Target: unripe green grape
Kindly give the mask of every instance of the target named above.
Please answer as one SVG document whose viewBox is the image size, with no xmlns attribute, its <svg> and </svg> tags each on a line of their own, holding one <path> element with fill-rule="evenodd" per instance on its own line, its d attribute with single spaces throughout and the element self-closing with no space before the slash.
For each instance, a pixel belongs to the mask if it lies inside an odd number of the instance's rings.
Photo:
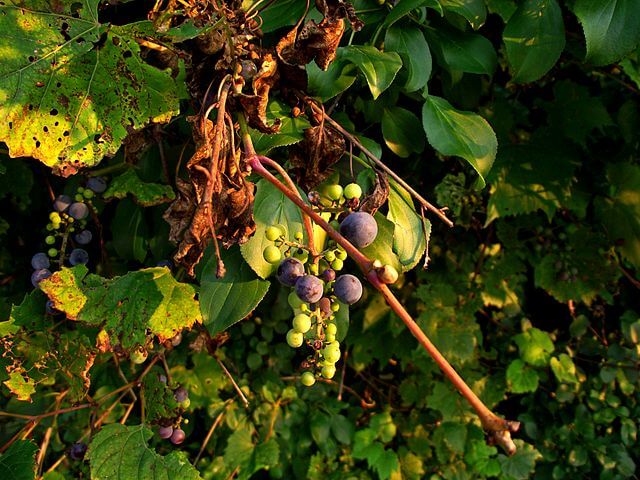
<svg viewBox="0 0 640 480">
<path fill-rule="evenodd" d="M 380 281 L 386 284 L 391 284 L 395 283 L 398 279 L 398 272 L 393 266 L 389 265 L 385 265 L 377 270 L 377 275 Z"/>
<path fill-rule="evenodd" d="M 337 220 L 333 220 L 330 222 L 330 226 L 335 230 L 339 230 L 340 225 L 338 221 Z"/>
<path fill-rule="evenodd" d="M 302 373 L 301 378 L 301 383 L 305 386 L 309 387 L 313 385 L 315 382 L 315 377 L 312 372 L 306 371 Z"/>
<path fill-rule="evenodd" d="M 296 295 L 295 291 L 291 291 L 288 297 L 288 302 L 292 309 L 300 309 L 304 302 Z"/>
<path fill-rule="evenodd" d="M 309 331 L 311 327 L 311 320 L 309 316 L 303 313 L 302 313 L 295 316 L 293 320 L 293 329 L 297 332 L 303 334 Z"/>
<path fill-rule="evenodd" d="M 191 402 L 189 398 L 188 398 L 183 401 L 179 403 L 180 407 L 181 407 L 184 409 L 188 409 L 190 405 Z"/>
<path fill-rule="evenodd" d="M 335 253 L 333 251 L 329 251 L 325 253 L 324 258 L 326 261 L 330 263 L 334 261 L 336 257 Z"/>
<path fill-rule="evenodd" d="M 77 189 L 77 193 L 84 193 L 85 189 L 84 187 L 78 187 Z"/>
<path fill-rule="evenodd" d="M 327 362 L 331 364 L 335 364 L 340 358 L 341 354 L 339 348 L 330 348 L 331 343 L 330 345 L 324 348 L 322 353 L 325 360 Z"/>
<path fill-rule="evenodd" d="M 86 189 L 83 193 L 83 197 L 86 199 L 90 199 L 94 197 L 94 193 L 92 190 L 88 189 Z"/>
<path fill-rule="evenodd" d="M 135 364 L 141 364 L 145 362 L 148 356 L 148 352 L 143 348 L 136 348 L 131 352 L 130 357 L 131 361 Z"/>
<path fill-rule="evenodd" d="M 56 257 L 58 254 L 58 250 L 54 248 L 50 248 L 47 253 L 49 257 Z"/>
<path fill-rule="evenodd" d="M 308 259 L 309 255 L 309 253 L 305 250 L 301 249 L 297 249 L 293 254 L 293 257 L 299 259 L 302 263 L 306 263 Z"/>
<path fill-rule="evenodd" d="M 269 263 L 273 264 L 277 263 L 281 260 L 282 256 L 281 252 L 277 247 L 273 245 L 269 245 L 264 249 L 263 254 L 264 259 Z"/>
<path fill-rule="evenodd" d="M 335 185 L 329 185 L 326 189 L 326 194 L 328 198 L 335 201 L 340 200 L 343 194 L 343 187 L 337 184 L 333 184 Z"/>
<path fill-rule="evenodd" d="M 52 231 L 54 228 L 53 229 L 53 225 L 52 223 L 48 223 L 46 226 L 46 230 L 48 231 Z"/>
<path fill-rule="evenodd" d="M 319 272 L 318 264 L 317 263 L 313 263 L 308 266 L 309 273 L 312 275 L 316 275 L 317 276 Z"/>
<path fill-rule="evenodd" d="M 296 232 L 294 236 L 295 240 L 300 241 L 301 241 L 304 237 L 302 232 Z"/>
<path fill-rule="evenodd" d="M 82 202 L 84 200 L 84 196 L 81 194 L 76 194 L 74 197 L 75 201 L 78 202 Z"/>
<path fill-rule="evenodd" d="M 326 334 L 329 335 L 336 335 L 337 333 L 337 327 L 335 324 L 331 323 L 327 325 L 326 330 Z"/>
<path fill-rule="evenodd" d="M 298 348 L 303 344 L 304 340 L 304 335 L 292 329 L 287 332 L 286 339 L 288 345 L 293 348 Z"/>
<path fill-rule="evenodd" d="M 337 259 L 344 260 L 342 261 L 346 260 L 347 256 L 348 256 L 346 251 L 342 249 L 339 248 L 336 252 L 336 255 Z"/>
<path fill-rule="evenodd" d="M 326 365 L 322 367 L 321 371 L 321 375 L 325 378 L 329 379 L 333 378 L 336 372 L 336 367 L 333 365 Z"/>
<path fill-rule="evenodd" d="M 61 222 L 61 218 L 59 213 L 57 212 L 51 212 L 49 216 L 50 221 L 53 223 L 59 223 Z"/>
<path fill-rule="evenodd" d="M 331 308 L 333 312 L 338 312 L 340 308 L 340 304 L 338 302 L 334 302 L 333 304 L 332 302 Z"/>
<path fill-rule="evenodd" d="M 55 230 L 56 230 L 60 229 L 61 225 L 61 223 L 52 223 L 51 226 L 52 224 L 52 229 Z"/>
<path fill-rule="evenodd" d="M 360 198 L 362 195 L 362 190 L 360 186 L 356 183 L 349 183 L 344 189 L 344 195 L 346 199 Z"/>
<path fill-rule="evenodd" d="M 344 267 L 344 263 L 342 259 L 337 258 L 332 262 L 331 263 L 331 268 L 336 271 L 340 271 Z"/>
<path fill-rule="evenodd" d="M 325 340 L 328 342 L 332 342 L 335 341 L 336 337 L 336 335 L 335 334 L 331 334 L 327 333 L 326 336 Z"/>
<path fill-rule="evenodd" d="M 269 226 L 265 231 L 265 237 L 270 241 L 274 241 L 280 238 L 282 234 L 281 230 L 278 227 L 274 226 Z"/>
<path fill-rule="evenodd" d="M 50 235 L 45 238 L 45 242 L 47 245 L 51 245 L 55 243 L 55 237 L 51 235 Z"/>
</svg>

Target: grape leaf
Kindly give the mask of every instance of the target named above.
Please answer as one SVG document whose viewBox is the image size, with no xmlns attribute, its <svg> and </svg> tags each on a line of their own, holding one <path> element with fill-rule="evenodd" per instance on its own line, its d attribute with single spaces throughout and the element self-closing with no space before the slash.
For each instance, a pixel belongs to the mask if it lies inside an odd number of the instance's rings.
<svg viewBox="0 0 640 480">
<path fill-rule="evenodd" d="M 430 49 L 423 33 L 418 27 L 414 26 L 404 25 L 400 26 L 396 25 L 387 30 L 384 43 L 386 51 L 395 52 L 399 54 L 402 60 L 403 65 L 407 72 L 407 80 L 404 86 L 405 91 L 412 92 L 421 89 L 426 85 L 431 75 L 432 67 L 432 59 Z"/>
<path fill-rule="evenodd" d="M 563 353 L 556 357 L 552 357 L 550 361 L 550 366 L 554 374 L 559 382 L 573 383 L 577 383 L 576 367 L 571 357 L 564 353 Z"/>
<path fill-rule="evenodd" d="M 640 44 L 640 2 L 636 0 L 577 0 L 573 8 L 574 12 L 582 25 L 585 34 L 587 51 L 585 60 L 599 66 L 613 63 L 621 59 Z"/>
<path fill-rule="evenodd" d="M 533 446 L 526 444 L 521 440 L 515 440 L 517 448 L 516 453 L 511 456 L 507 456 L 501 453 L 498 457 L 503 475 L 507 478 L 517 480 L 525 480 L 530 478 L 535 468 L 535 462 L 543 457 Z"/>
<path fill-rule="evenodd" d="M 479 74 L 493 75 L 497 65 L 497 54 L 491 42 L 483 36 L 478 34 L 459 31 L 455 29 L 445 28 L 441 28 L 429 33 L 428 38 L 440 63 L 444 65 L 450 72 L 458 71 Z"/>
<path fill-rule="evenodd" d="M 82 167 L 95 165 L 106 155 L 114 155 L 131 129 L 137 130 L 152 122 L 166 122 L 179 112 L 179 100 L 185 97 L 186 91 L 180 77 L 174 78 L 169 70 L 163 71 L 144 62 L 140 55 L 140 47 L 131 31 L 125 26 L 101 24 L 98 19 L 98 0 L 64 1 L 51 4 L 35 0 L 20 1 L 6 0 L 0 6 L 0 28 L 2 41 L 3 61 L 0 65 L 0 115 L 5 119 L 0 125 L 0 139 L 8 145 L 11 156 L 33 156 L 66 177 Z"/>
<path fill-rule="evenodd" d="M 189 391 L 190 407 L 194 409 L 197 408 L 207 408 L 221 401 L 219 391 L 229 385 L 228 377 L 225 374 L 216 360 L 206 352 L 196 353 L 191 357 L 193 361 L 186 365 L 182 364 L 172 367 L 171 372 L 172 381 L 184 387 Z"/>
<path fill-rule="evenodd" d="M 299 142 L 304 138 L 303 134 L 303 130 L 310 127 L 308 120 L 303 116 L 293 117 L 291 113 L 291 109 L 279 102 L 275 101 L 271 101 L 268 106 L 267 111 L 267 123 L 271 125 L 276 118 L 281 122 L 278 132 L 273 134 L 267 134 L 250 128 L 251 135 L 256 152 L 265 155 L 274 148 L 290 145 Z M 316 65 L 314 63 L 309 65 Z"/>
<path fill-rule="evenodd" d="M 400 157 L 404 158 L 408 157 L 412 153 L 420 153 L 424 150 L 425 142 L 424 133 L 420 126 L 420 121 L 413 113 L 403 108 L 395 106 L 391 106 L 383 110 L 381 122 L 383 136 L 386 144 L 390 150 Z"/>
<path fill-rule="evenodd" d="M 179 416 L 179 406 L 175 399 L 173 390 L 164 382 L 160 381 L 160 374 L 163 374 L 160 369 L 154 368 L 151 372 L 144 377 L 141 388 L 143 393 L 142 398 L 144 402 L 146 420 L 152 424 L 160 420 L 167 419 L 171 419 Z"/>
<path fill-rule="evenodd" d="M 554 344 L 549 334 L 537 328 L 533 327 L 522 333 L 515 336 L 514 340 L 518 346 L 521 357 L 527 364 L 538 367 L 545 367 L 549 363 L 550 357 L 550 353 L 554 351 Z"/>
<path fill-rule="evenodd" d="M 0 457 L 0 474 L 1 478 L 9 480 L 31 480 L 35 479 L 36 471 L 36 464 L 35 457 L 38 447 L 29 440 L 16 440 Z"/>
<path fill-rule="evenodd" d="M 327 70 L 323 70 L 314 63 L 310 63 L 306 67 L 309 83 L 308 88 L 310 93 L 324 101 L 326 101 L 347 90 L 355 81 L 357 77 L 357 69 L 355 65 L 340 58 L 340 50 L 338 50 L 336 58 L 330 65 Z"/>
<path fill-rule="evenodd" d="M 428 220 L 424 220 L 429 231 L 424 232 L 423 220 L 421 216 L 416 213 L 412 198 L 407 191 L 391 179 L 390 183 L 391 187 L 388 200 L 388 210 L 387 218 L 394 223 L 394 229 L 393 250 L 397 255 L 404 271 L 412 270 L 419 262 L 426 250 L 426 240 L 430 234 L 431 224 Z"/>
<path fill-rule="evenodd" d="M 484 0 L 440 0 L 440 3 L 445 10 L 446 11 L 450 11 L 458 14 L 465 18 L 473 28 L 475 30 L 479 29 L 484 23 L 486 19 L 487 12 Z"/>
<path fill-rule="evenodd" d="M 279 447 L 277 442 L 273 438 L 266 442 L 261 442 L 256 445 L 253 441 L 252 437 L 253 427 L 237 428 L 228 439 L 224 454 L 224 462 L 230 472 L 235 470 L 240 466 L 237 479 L 246 479 L 251 478 L 252 474 L 264 468 L 269 468 L 278 464 L 279 454 Z"/>
<path fill-rule="evenodd" d="M 554 66 L 563 50 L 565 45 L 565 36 L 562 12 L 556 0 L 525 0 L 510 18 L 503 33 L 503 39 L 505 43 L 507 58 L 511 67 L 512 81 L 518 83 L 525 83 L 532 82 L 540 78 Z"/>
<path fill-rule="evenodd" d="M 403 271 L 398 257 L 393 250 L 393 241 L 395 225 L 384 217 L 380 212 L 376 212 L 375 218 L 378 226 L 378 233 L 374 242 L 361 250 L 363 254 L 372 259 L 377 259 L 381 261 L 383 265 L 390 265 L 395 268 L 398 272 Z"/>
<path fill-rule="evenodd" d="M 225 251 L 221 251 L 221 256 L 226 268 L 227 272 L 223 278 L 216 278 L 217 261 L 210 248 L 205 255 L 204 267 L 200 278 L 201 286 L 199 296 L 202 315 L 204 324 L 212 335 L 222 332 L 251 313 L 263 299 L 269 288 L 270 282 L 259 279 L 242 257 L 239 248 L 235 247 Z"/>
<path fill-rule="evenodd" d="M 107 280 L 94 274 L 87 275 L 88 270 L 83 264 L 70 268 L 63 268 L 41 283 L 41 288 L 53 303 L 55 308 L 66 314 L 68 319 L 104 327 L 107 336 L 100 339 L 100 347 L 104 350 L 110 350 L 114 345 L 121 344 L 126 350 L 145 343 L 147 331 L 155 335 L 162 341 L 169 339 L 184 329 L 188 329 L 202 321 L 198 302 L 195 298 L 195 290 L 193 286 L 177 282 L 167 268 L 147 268 Z"/>
<path fill-rule="evenodd" d="M 18 371 L 14 371 L 9 374 L 9 379 L 3 382 L 6 387 L 15 395 L 18 400 L 25 401 L 31 401 L 31 396 L 35 391 L 35 383 L 31 378 Z"/>
<path fill-rule="evenodd" d="M 372 46 L 368 46 L 350 45 L 339 49 L 340 57 L 351 62 L 357 66 L 364 75 L 374 99 L 375 99 L 389 87 L 395 78 L 402 65 L 401 57 L 396 52 L 383 52 Z"/>
<path fill-rule="evenodd" d="M 153 435 L 152 431 L 142 425 L 134 426 L 127 426 L 115 423 L 105 426 L 95 435 L 90 444 L 87 453 L 90 465 L 91 475 L 92 480 L 133 480 L 162 479 L 201 480 L 199 473 L 188 461 L 186 453 L 175 451 L 163 457 L 148 447 L 147 443 Z"/>
<path fill-rule="evenodd" d="M 126 171 L 112 180 L 108 188 L 103 195 L 104 200 L 109 200 L 114 198 L 122 199 L 131 194 L 138 205 L 146 207 L 152 206 L 168 202 L 176 198 L 172 186 L 154 183 L 147 183 L 140 179 L 135 170 L 132 168 Z"/>
<path fill-rule="evenodd" d="M 512 393 L 519 394 L 531 392 L 535 392 L 538 388 L 539 378 L 537 372 L 532 368 L 527 366 L 524 361 L 517 359 L 509 364 L 506 373 L 506 378 Z"/>
</svg>

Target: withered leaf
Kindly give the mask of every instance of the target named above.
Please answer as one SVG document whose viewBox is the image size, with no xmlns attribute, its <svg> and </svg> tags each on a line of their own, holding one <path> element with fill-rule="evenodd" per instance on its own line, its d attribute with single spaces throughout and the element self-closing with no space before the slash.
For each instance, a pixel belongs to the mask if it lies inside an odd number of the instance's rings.
<svg viewBox="0 0 640 480">
<path fill-rule="evenodd" d="M 361 30 L 364 25 L 364 23 L 357 17 L 354 6 L 350 3 L 343 0 L 316 0 L 316 8 L 323 13 L 324 17 L 328 19 L 340 19 L 347 18 L 355 32 Z"/>
<path fill-rule="evenodd" d="M 269 97 L 269 92 L 278 80 L 277 61 L 271 53 L 265 53 L 262 58 L 262 64 L 260 69 L 252 81 L 254 95 L 238 94 L 237 97 L 247 116 L 248 124 L 252 127 L 264 133 L 271 134 L 275 133 L 279 130 L 280 122 L 278 118 L 272 126 L 267 125 L 266 113 Z"/>
<path fill-rule="evenodd" d="M 290 148 L 290 160 L 295 174 L 300 185 L 306 190 L 311 190 L 331 174 L 330 167 L 338 161 L 344 153 L 346 147 L 344 138 L 339 132 L 328 125 L 322 124 L 304 130 L 304 140 Z"/>
<path fill-rule="evenodd" d="M 384 172 L 376 171 L 374 188 L 372 192 L 362 200 L 359 210 L 370 213 L 372 216 L 383 205 L 385 204 L 388 198 L 390 188 L 387 176 Z"/>
</svg>

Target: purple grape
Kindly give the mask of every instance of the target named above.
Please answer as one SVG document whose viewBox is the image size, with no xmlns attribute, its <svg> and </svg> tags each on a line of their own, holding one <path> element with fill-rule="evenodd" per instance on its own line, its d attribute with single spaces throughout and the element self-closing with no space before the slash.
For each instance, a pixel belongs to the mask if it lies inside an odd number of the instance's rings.
<svg viewBox="0 0 640 480">
<path fill-rule="evenodd" d="M 87 217 L 89 213 L 89 210 L 86 204 L 82 202 L 74 202 L 69 206 L 68 213 L 70 216 L 77 220 L 81 220 Z"/>
<path fill-rule="evenodd" d="M 71 251 L 69 258 L 69 263 L 73 266 L 80 264 L 87 264 L 89 260 L 89 255 L 84 249 L 76 248 Z"/>
<path fill-rule="evenodd" d="M 181 403 L 188 399 L 189 395 L 187 390 L 183 387 L 179 387 L 174 393 L 174 398 L 176 402 Z"/>
<path fill-rule="evenodd" d="M 81 245 L 86 245 L 90 243 L 92 239 L 92 233 L 88 230 L 82 230 L 82 231 L 75 235 L 74 238 L 77 243 Z"/>
<path fill-rule="evenodd" d="M 364 212 L 353 212 L 346 217 L 340 224 L 340 233 L 355 246 L 359 248 L 363 248 L 371 244 L 376 238 L 378 231 L 378 227 L 374 218 L 371 214 Z"/>
<path fill-rule="evenodd" d="M 50 270 L 46 269 L 37 269 L 39 270 L 34 271 L 32 275 L 31 276 L 31 281 L 34 287 L 38 288 L 38 284 L 43 280 L 50 277 L 52 274 Z"/>
<path fill-rule="evenodd" d="M 329 298 L 325 297 L 322 297 L 318 303 L 318 306 L 321 312 L 323 317 L 325 317 L 330 316 L 332 312 L 331 307 L 331 302 Z"/>
<path fill-rule="evenodd" d="M 60 213 L 61 213 L 67 210 L 73 201 L 68 195 L 59 195 L 54 201 L 53 206 L 54 210 Z"/>
<path fill-rule="evenodd" d="M 84 457 L 88 448 L 86 444 L 81 442 L 73 444 L 69 450 L 69 456 L 72 460 L 77 461 L 81 461 Z"/>
<path fill-rule="evenodd" d="M 50 265 L 49 259 L 46 253 L 40 252 L 34 255 L 31 260 L 31 265 L 34 270 L 48 269 Z"/>
<path fill-rule="evenodd" d="M 336 274 L 334 270 L 330 268 L 328 268 L 323 271 L 321 275 L 322 279 L 326 282 L 330 282 L 336 279 Z"/>
<path fill-rule="evenodd" d="M 163 439 L 167 439 L 171 438 L 174 431 L 174 430 L 172 426 L 166 426 L 168 427 L 161 426 L 158 431 L 158 433 L 159 437 Z"/>
<path fill-rule="evenodd" d="M 348 273 L 337 278 L 334 284 L 334 293 L 340 302 L 350 305 L 356 303 L 361 298 L 363 291 L 362 285 L 358 278 Z"/>
<path fill-rule="evenodd" d="M 55 308 L 54 309 L 53 303 L 51 300 L 47 300 L 45 307 L 46 313 L 49 315 L 56 315 L 61 313 L 60 311 Z"/>
<path fill-rule="evenodd" d="M 107 187 L 107 182 L 103 178 L 99 177 L 92 177 L 87 180 L 86 187 L 96 193 L 101 193 L 105 191 Z"/>
<path fill-rule="evenodd" d="M 314 303 L 321 299 L 323 294 L 323 282 L 318 278 L 311 275 L 305 275 L 300 277 L 299 277 L 295 284 L 295 290 L 297 295 L 303 302 Z"/>
<path fill-rule="evenodd" d="M 304 275 L 304 266 L 297 258 L 287 258 L 282 261 L 278 267 L 276 276 L 281 283 L 286 286 L 293 287 L 300 276 Z"/>
<path fill-rule="evenodd" d="M 185 432 L 181 429 L 180 430 L 179 428 L 174 430 L 170 438 L 171 443 L 175 445 L 177 445 L 181 444 L 185 440 L 186 436 Z"/>
</svg>

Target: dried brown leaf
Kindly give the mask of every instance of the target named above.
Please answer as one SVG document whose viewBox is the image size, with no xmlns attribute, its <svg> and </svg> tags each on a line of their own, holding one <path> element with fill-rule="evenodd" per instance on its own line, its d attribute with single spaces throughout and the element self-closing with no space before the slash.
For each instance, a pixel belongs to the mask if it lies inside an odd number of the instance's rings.
<svg viewBox="0 0 640 480">
<path fill-rule="evenodd" d="M 272 126 L 267 125 L 266 112 L 271 88 L 275 85 L 278 80 L 278 66 L 277 61 L 271 53 L 265 53 L 262 58 L 262 64 L 260 69 L 252 81 L 253 89 L 253 95 L 238 94 L 237 97 L 245 112 L 247 117 L 248 124 L 252 127 L 264 133 L 271 134 L 275 133 L 279 130 L 280 122 L 279 118 Z"/>
<path fill-rule="evenodd" d="M 365 197 L 361 202 L 359 210 L 362 211 L 367 212 L 373 215 L 381 206 L 385 204 L 388 198 L 390 188 L 387 176 L 384 172 L 376 171 L 375 183 L 372 193 Z"/>
<path fill-rule="evenodd" d="M 290 148 L 290 160 L 295 174 L 300 185 L 307 191 L 312 189 L 331 174 L 330 167 L 338 161 L 344 153 L 346 147 L 344 138 L 338 131 L 325 124 L 312 127 L 305 130 L 303 141 Z"/>
</svg>

